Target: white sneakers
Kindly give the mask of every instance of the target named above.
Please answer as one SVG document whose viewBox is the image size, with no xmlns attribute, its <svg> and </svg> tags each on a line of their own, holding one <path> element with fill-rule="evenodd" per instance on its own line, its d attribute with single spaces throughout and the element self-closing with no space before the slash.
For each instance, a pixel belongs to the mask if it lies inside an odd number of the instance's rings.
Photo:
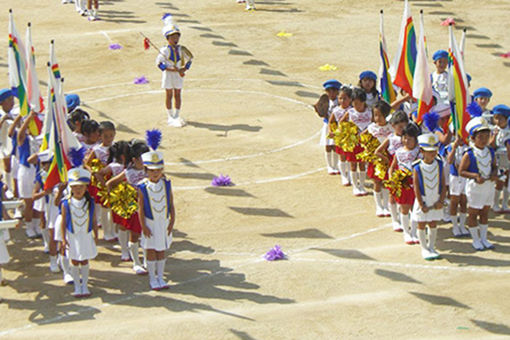
<svg viewBox="0 0 510 340">
<path fill-rule="evenodd" d="M 87 11 L 88 13 L 88 20 L 90 21 L 94 21 L 99 20 L 99 18 L 97 13 L 97 9 L 92 9 Z"/>
<path fill-rule="evenodd" d="M 184 119 L 180 117 L 180 116 L 179 112 L 174 113 L 173 110 L 167 110 L 167 122 L 168 126 L 180 128 L 186 125 L 186 123 Z"/>
<path fill-rule="evenodd" d="M 141 266 L 139 265 L 134 265 L 133 268 L 134 272 L 135 270 L 136 275 L 147 275 L 147 271 Z"/>
</svg>

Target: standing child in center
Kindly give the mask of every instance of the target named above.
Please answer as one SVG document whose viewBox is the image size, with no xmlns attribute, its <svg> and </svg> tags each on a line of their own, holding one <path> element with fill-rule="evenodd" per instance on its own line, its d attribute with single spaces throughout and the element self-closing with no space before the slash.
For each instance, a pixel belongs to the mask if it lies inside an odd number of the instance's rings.
<svg viewBox="0 0 510 340">
<path fill-rule="evenodd" d="M 369 108 L 372 108 L 375 104 L 375 103 L 379 101 L 379 93 L 376 86 L 377 80 L 377 76 L 374 72 L 370 71 L 363 71 L 359 76 L 359 80 L 358 87 L 362 88 L 365 92 L 367 96 L 366 103 Z"/>
<path fill-rule="evenodd" d="M 413 218 L 418 222 L 418 236 L 422 251 L 422 257 L 426 260 L 431 260 L 441 258 L 435 249 L 435 244 L 437 236 L 437 223 L 441 220 L 443 211 L 444 200 L 446 195 L 445 178 L 443 174 L 443 163 L 441 159 L 437 157 L 438 153 L 439 141 L 437 135 L 431 133 L 419 135 L 418 141 L 423 159 L 416 161 L 413 165 L 413 180 L 414 190 L 416 198 L 414 203 L 413 212 Z M 428 224 L 428 233 L 425 231 Z"/>
<path fill-rule="evenodd" d="M 71 193 L 69 198 L 62 200 L 61 205 L 61 228 L 63 247 L 67 251 L 72 263 L 71 274 L 73 276 L 74 288 L 73 296 L 77 298 L 90 296 L 91 294 L 88 288 L 89 266 L 89 260 L 94 259 L 97 255 L 97 250 L 95 241 L 97 240 L 97 231 L 96 216 L 94 210 L 94 201 L 88 192 L 87 187 L 90 182 L 90 172 L 82 167 L 84 152 L 83 147 L 79 150 L 73 149 L 70 152 L 74 168 L 68 171 L 68 183 Z"/>
<path fill-rule="evenodd" d="M 191 66 L 193 56 L 187 48 L 178 44 L 181 36 L 178 26 L 173 23 L 173 19 L 171 15 L 167 13 L 162 18 L 165 25 L 162 31 L 165 38 L 167 39 L 168 45 L 162 48 L 156 59 L 156 64 L 162 72 L 162 87 L 166 92 L 166 98 L 167 122 L 169 126 L 176 127 L 181 127 L 185 125 L 185 121 L 180 117 L 181 105 L 181 94 L 183 86 L 184 76 Z M 175 96 L 175 112 L 172 107 L 172 101 Z"/>
<path fill-rule="evenodd" d="M 165 265 L 165 252 L 170 246 L 172 242 L 172 232 L 175 221 L 175 212 L 171 187 L 171 181 L 165 178 L 163 174 L 164 164 L 163 156 L 161 152 L 156 151 L 161 141 L 161 132 L 157 130 L 147 131 L 147 142 L 152 150 L 141 155 L 146 170 L 147 176 L 138 186 L 139 194 L 138 207 L 140 222 L 143 231 L 141 244 L 147 253 L 147 265 L 150 286 L 152 290 L 168 289 L 169 287 L 163 276 Z"/>
<path fill-rule="evenodd" d="M 342 118 L 340 122 L 349 121 L 353 122 L 357 126 L 358 134 L 359 134 L 366 130 L 372 119 L 372 110 L 366 103 L 367 96 L 364 90 L 360 88 L 354 88 L 352 99 L 352 106 Z M 366 196 L 367 194 L 365 189 L 366 171 L 365 163 L 358 160 L 356 155 L 362 152 L 363 148 L 358 143 L 352 152 L 346 152 L 346 158 L 350 165 L 351 182 L 353 187 L 353 195 L 358 196 Z"/>
<path fill-rule="evenodd" d="M 469 236 L 469 231 L 465 228 L 467 215 L 467 199 L 465 190 L 466 184 L 466 178 L 459 175 L 459 168 L 462 158 L 468 147 L 460 136 L 457 136 L 454 142 L 447 147 L 448 156 L 447 160 L 450 165 L 449 185 L 450 201 L 450 213 L 453 226 L 452 231 L 454 237 Z"/>
</svg>

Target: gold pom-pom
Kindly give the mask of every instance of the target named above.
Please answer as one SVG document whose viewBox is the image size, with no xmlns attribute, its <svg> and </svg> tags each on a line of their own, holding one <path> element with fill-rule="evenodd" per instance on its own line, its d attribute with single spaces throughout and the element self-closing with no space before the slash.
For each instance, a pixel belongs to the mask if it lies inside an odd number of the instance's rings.
<svg viewBox="0 0 510 340">
<path fill-rule="evenodd" d="M 91 178 L 91 185 L 101 189 L 101 183 L 97 181 L 96 176 L 95 178 L 94 174 L 97 173 L 103 169 L 104 167 L 103 163 L 98 159 L 94 157 L 88 164 L 91 170 L 92 175 Z"/>
<path fill-rule="evenodd" d="M 109 194 L 101 191 L 97 194 L 103 199 L 103 204 L 111 208 L 114 213 L 123 218 L 128 219 L 138 210 L 137 190 L 127 183 L 123 182 L 116 186 Z"/>
<path fill-rule="evenodd" d="M 335 144 L 347 152 L 352 152 L 356 146 L 360 143 L 360 138 L 358 134 L 358 127 L 352 122 L 349 121 L 345 122 L 341 122 L 335 131 L 332 129 L 334 135 L 333 139 L 334 139 Z"/>
<path fill-rule="evenodd" d="M 394 171 L 389 179 L 382 182 L 385 186 L 389 190 L 392 195 L 398 198 L 401 196 L 403 188 L 408 188 L 409 186 L 408 182 L 410 177 L 412 176 L 412 172 L 405 168 L 403 169 L 398 169 Z"/>
<path fill-rule="evenodd" d="M 371 133 L 365 132 L 360 135 L 360 144 L 364 150 L 360 153 L 356 155 L 357 159 L 363 161 L 363 162 L 374 163 L 379 160 L 375 153 L 376 149 L 380 146 L 380 142 Z"/>
</svg>

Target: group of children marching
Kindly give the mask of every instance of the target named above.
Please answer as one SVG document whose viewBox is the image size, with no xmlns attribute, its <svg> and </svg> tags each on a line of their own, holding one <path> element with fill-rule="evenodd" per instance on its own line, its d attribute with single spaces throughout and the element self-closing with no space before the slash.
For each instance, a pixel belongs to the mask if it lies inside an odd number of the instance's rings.
<svg viewBox="0 0 510 340">
<path fill-rule="evenodd" d="M 450 120 L 451 112 L 448 96 L 447 51 L 440 50 L 432 55 L 436 69 L 431 75 L 434 97 L 434 107 L 416 124 L 417 101 L 401 90 L 401 98 L 392 103 L 382 100 L 376 87 L 377 75 L 370 71 L 361 72 L 357 86 L 343 86 L 338 80 L 328 80 L 323 85 L 326 92 L 313 107 L 324 122 L 320 144 L 324 146 L 327 170 L 330 175 L 340 174 L 343 186 L 352 186 L 355 197 L 368 195 L 365 186 L 367 176 L 374 181 L 373 192 L 377 217 L 391 217 L 394 231 L 403 232 L 405 244 L 420 244 L 423 258 L 429 260 L 441 258 L 435 248 L 438 223 L 442 220 L 453 223 L 452 232 L 454 237 L 471 236 L 475 250 L 493 249 L 494 245 L 488 241 L 488 217 L 491 209 L 496 213 L 508 213 L 510 154 L 510 130 L 509 125 L 510 107 L 504 105 L 488 106 L 493 93 L 488 88 L 480 88 L 473 92 L 472 101 L 468 108 L 471 118 L 464 128 L 469 137 L 464 141 L 459 132 L 454 132 Z"/>
<path fill-rule="evenodd" d="M 79 15 L 83 16 L 87 16 L 89 21 L 94 21 L 99 20 L 98 12 L 99 6 L 99 0 L 62 0 L 62 4 L 69 4 L 74 3 L 75 5 L 76 11 Z"/>
<path fill-rule="evenodd" d="M 49 187 L 45 185 L 54 156 L 47 150 L 40 152 L 41 137 L 32 137 L 28 131 L 29 122 L 37 115 L 33 112 L 23 118 L 14 107 L 14 95 L 9 89 L 0 90 L 0 141 L 4 167 L 4 182 L 0 184 L 2 200 L 19 198 L 24 201 L 23 220 L 28 238 L 43 237 L 45 252 L 49 254 L 49 269 L 54 273 L 63 271 L 65 284 L 74 283 L 74 297 L 85 297 L 91 295 L 88 288 L 89 262 L 97 256 L 98 224 L 102 227 L 105 241 L 120 243 L 122 261 L 133 261 L 133 271 L 139 275 L 149 274 L 150 288 L 154 290 L 167 289 L 169 284 L 163 279 L 165 264 L 165 251 L 170 247 L 175 219 L 171 182 L 163 176 L 164 163 L 162 153 L 156 150 L 161 142 L 161 133 L 157 130 L 147 131 L 146 140 L 115 141 L 115 125 L 110 121 L 97 122 L 89 117 L 88 113 L 79 108 L 79 96 L 67 94 L 68 122 L 82 147 L 69 150 L 72 166 L 68 173 L 68 181 Z M 9 261 L 6 243 L 9 239 L 9 231 L 0 229 L 0 281 L 4 282 L 1 276 L 1 266 Z M 143 249 L 143 262 L 139 257 L 139 246 Z M 7 126 L 7 135 L 2 139 L 2 133 Z M 7 211 L 2 211 L 2 217 L 7 219 Z"/>
</svg>

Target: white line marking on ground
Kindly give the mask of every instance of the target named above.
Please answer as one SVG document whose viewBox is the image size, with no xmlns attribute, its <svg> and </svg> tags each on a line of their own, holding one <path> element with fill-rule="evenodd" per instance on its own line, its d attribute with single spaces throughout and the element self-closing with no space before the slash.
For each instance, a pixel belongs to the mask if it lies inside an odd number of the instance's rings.
<svg viewBox="0 0 510 340">
<path fill-rule="evenodd" d="M 363 264 L 371 266 L 392 267 L 399 268 L 422 269 L 441 270 L 446 271 L 469 272 L 495 273 L 500 274 L 510 274 L 510 270 L 490 268 L 481 268 L 472 266 L 466 267 L 460 267 L 440 265 L 414 264 L 410 263 L 388 262 L 381 262 L 369 260 L 343 259 L 320 259 L 298 258 L 293 258 L 292 261 L 299 262 L 328 263 L 354 264 L 358 266 Z"/>
<path fill-rule="evenodd" d="M 106 38 L 110 43 L 113 43 L 113 41 L 110 37 L 106 31 L 101 31 L 101 32 Z"/>
<path fill-rule="evenodd" d="M 246 186 L 256 184 L 263 184 L 276 182 L 283 181 L 292 180 L 322 171 L 327 168 L 323 167 L 313 170 L 312 170 L 297 174 L 288 176 L 278 177 L 247 182 L 236 183 L 236 186 Z M 200 186 L 173 186 L 174 191 L 202 190 L 213 186 L 209 185 L 202 185 Z"/>
</svg>

